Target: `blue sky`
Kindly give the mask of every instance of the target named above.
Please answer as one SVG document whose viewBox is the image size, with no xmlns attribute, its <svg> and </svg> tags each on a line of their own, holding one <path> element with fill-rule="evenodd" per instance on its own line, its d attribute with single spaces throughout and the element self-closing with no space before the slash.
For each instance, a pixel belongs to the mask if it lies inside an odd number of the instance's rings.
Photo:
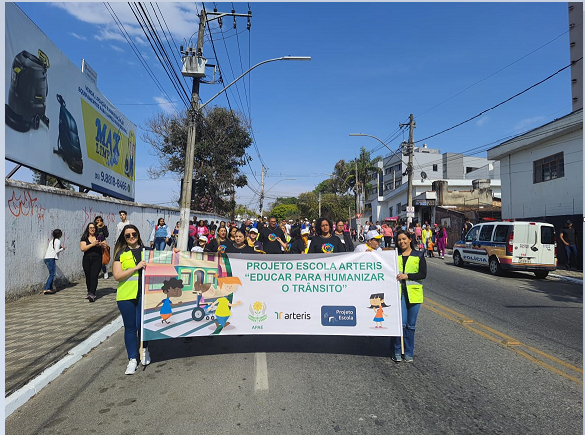
<svg viewBox="0 0 585 435">
<path fill-rule="evenodd" d="M 418 141 L 464 121 L 522 91 L 570 64 L 567 3 L 252 3 L 251 29 L 246 31 L 246 18 L 238 18 L 235 32 L 232 17 L 225 17 L 222 30 L 211 24 L 216 57 L 207 30 L 203 53 L 210 63 L 219 63 L 226 84 L 259 61 L 287 55 L 312 56 L 311 62 L 273 62 L 257 68 L 211 104 L 233 108 L 251 119 L 257 150 L 253 145 L 248 151 L 253 160 L 244 170 L 254 190 L 258 192 L 262 160 L 268 169 L 265 184 L 266 193 L 265 208 L 275 196 L 293 196 L 311 190 L 331 172 L 338 159 L 352 160 L 362 146 L 378 155 L 386 154 L 373 138 L 349 137 L 349 133 L 365 133 L 379 137 L 395 150 L 409 132 L 398 133 L 398 123 L 406 123 L 411 112 L 415 117 L 414 141 Z M 110 3 L 161 84 L 167 95 L 159 90 L 117 28 L 103 3 L 17 3 L 33 22 L 79 67 L 84 57 L 98 74 L 98 88 L 125 116 L 138 125 L 136 201 L 166 206 L 179 196 L 179 182 L 171 174 L 160 180 L 149 180 L 146 169 L 157 162 L 141 138 L 146 120 L 158 111 L 167 110 L 184 107 L 153 52 L 127 3 Z M 453 130 L 424 141 L 431 148 L 468 154 L 472 149 L 484 150 L 476 156 L 485 157 L 487 147 L 571 112 L 570 70 L 566 70 L 509 102 Z M 162 3 L 157 3 L 178 47 L 196 33 L 201 3 Z M 247 187 L 238 192 L 237 202 L 257 209 L 259 197 Z M 201 102 L 205 102 L 221 89 L 221 85 L 201 84 Z M 22 169 L 12 178 L 30 181 L 30 171 Z M 173 61 L 178 74 L 178 48 L 171 42 Z M 237 13 L 247 13 L 248 3 L 233 3 Z M 218 11 L 230 12 L 232 3 L 216 3 Z M 9 162 L 4 165 L 6 174 L 15 166 Z M 191 79 L 182 82 L 190 93 Z M 204 3 L 209 12 L 215 4 Z"/>
</svg>

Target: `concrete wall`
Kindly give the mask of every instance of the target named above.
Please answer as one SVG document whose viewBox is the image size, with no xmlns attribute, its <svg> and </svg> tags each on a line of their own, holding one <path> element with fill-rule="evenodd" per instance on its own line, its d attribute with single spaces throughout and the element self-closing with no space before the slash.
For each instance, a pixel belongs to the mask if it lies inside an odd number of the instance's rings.
<svg viewBox="0 0 585 435">
<path fill-rule="evenodd" d="M 158 218 L 162 217 L 172 228 L 179 219 L 179 209 L 141 204 L 97 196 L 12 180 L 5 180 L 5 299 L 13 299 L 42 290 L 48 276 L 48 272 L 43 260 L 53 229 L 58 228 L 63 231 L 62 244 L 67 248 L 60 255 L 57 265 L 56 285 L 62 285 L 70 281 L 85 280 L 82 268 L 82 253 L 79 246 L 81 236 L 88 223 L 94 220 L 95 216 L 102 215 L 111 235 L 107 240 L 113 250 L 115 242 L 116 226 L 119 221 L 119 210 L 123 209 L 127 211 L 130 222 L 137 226 L 145 244 Z M 228 220 L 224 217 L 205 213 L 191 212 L 201 219 Z"/>
</svg>

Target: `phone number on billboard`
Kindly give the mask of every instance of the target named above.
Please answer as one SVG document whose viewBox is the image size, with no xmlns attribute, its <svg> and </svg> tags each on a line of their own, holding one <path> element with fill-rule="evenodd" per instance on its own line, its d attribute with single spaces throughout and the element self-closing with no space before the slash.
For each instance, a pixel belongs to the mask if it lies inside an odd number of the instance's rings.
<svg viewBox="0 0 585 435">
<path fill-rule="evenodd" d="M 101 173 L 95 173 L 95 176 L 96 180 L 99 180 L 107 184 L 109 184 L 123 190 L 127 190 L 128 188 L 128 183 L 120 179 L 110 175 L 106 174 L 102 171 Z"/>
</svg>

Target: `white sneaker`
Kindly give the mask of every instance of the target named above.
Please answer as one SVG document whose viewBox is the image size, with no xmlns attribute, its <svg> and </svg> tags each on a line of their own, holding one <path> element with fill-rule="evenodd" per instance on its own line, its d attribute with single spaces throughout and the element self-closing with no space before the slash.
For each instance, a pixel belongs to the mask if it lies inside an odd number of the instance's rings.
<svg viewBox="0 0 585 435">
<path fill-rule="evenodd" d="M 108 279 L 109 275 L 108 272 L 105 272 L 103 277 L 105 278 L 103 279 Z"/>
<path fill-rule="evenodd" d="M 129 360 L 125 373 L 127 375 L 133 375 L 135 372 L 137 368 L 137 360 L 133 358 Z"/>
<path fill-rule="evenodd" d="M 151 359 L 148 348 L 143 348 L 141 363 L 144 366 L 148 365 L 151 363 Z"/>
</svg>

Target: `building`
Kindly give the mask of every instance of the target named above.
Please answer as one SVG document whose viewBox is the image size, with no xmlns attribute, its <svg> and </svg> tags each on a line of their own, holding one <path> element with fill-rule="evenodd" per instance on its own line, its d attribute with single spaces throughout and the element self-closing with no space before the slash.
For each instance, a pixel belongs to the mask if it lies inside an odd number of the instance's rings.
<svg viewBox="0 0 585 435">
<path fill-rule="evenodd" d="M 558 246 L 563 247 L 558 235 L 568 219 L 572 220 L 578 240 L 582 238 L 583 218 L 583 61 L 576 61 L 583 58 L 583 3 L 569 3 L 570 58 L 573 63 L 571 67 L 572 97 L 573 111 L 569 114 L 520 135 L 488 150 L 488 158 L 500 161 L 502 184 L 502 217 L 506 219 L 529 220 L 542 220 L 555 225 Z M 565 263 L 565 249 L 558 249 L 557 253 L 560 263 Z M 581 257 L 577 265 L 582 265 L 582 244 L 578 242 Z"/>
<path fill-rule="evenodd" d="M 494 197 L 499 202 L 501 185 L 499 177 L 500 169 L 499 162 L 489 160 L 485 158 L 466 156 L 460 153 L 442 153 L 437 149 L 431 149 L 425 144 L 421 147 L 414 147 L 413 154 L 414 173 L 413 178 L 413 197 L 414 215 L 413 222 L 435 222 L 436 206 L 463 207 L 469 209 L 494 206 Z M 406 171 L 406 163 L 393 154 L 385 157 L 379 164 L 383 171 L 370 196 L 365 200 L 364 217 L 371 221 L 381 221 L 387 218 L 407 219 L 408 177 Z M 443 194 L 438 197 L 433 185 L 436 181 L 448 181 L 441 185 Z M 487 185 L 489 192 L 485 191 Z"/>
</svg>

